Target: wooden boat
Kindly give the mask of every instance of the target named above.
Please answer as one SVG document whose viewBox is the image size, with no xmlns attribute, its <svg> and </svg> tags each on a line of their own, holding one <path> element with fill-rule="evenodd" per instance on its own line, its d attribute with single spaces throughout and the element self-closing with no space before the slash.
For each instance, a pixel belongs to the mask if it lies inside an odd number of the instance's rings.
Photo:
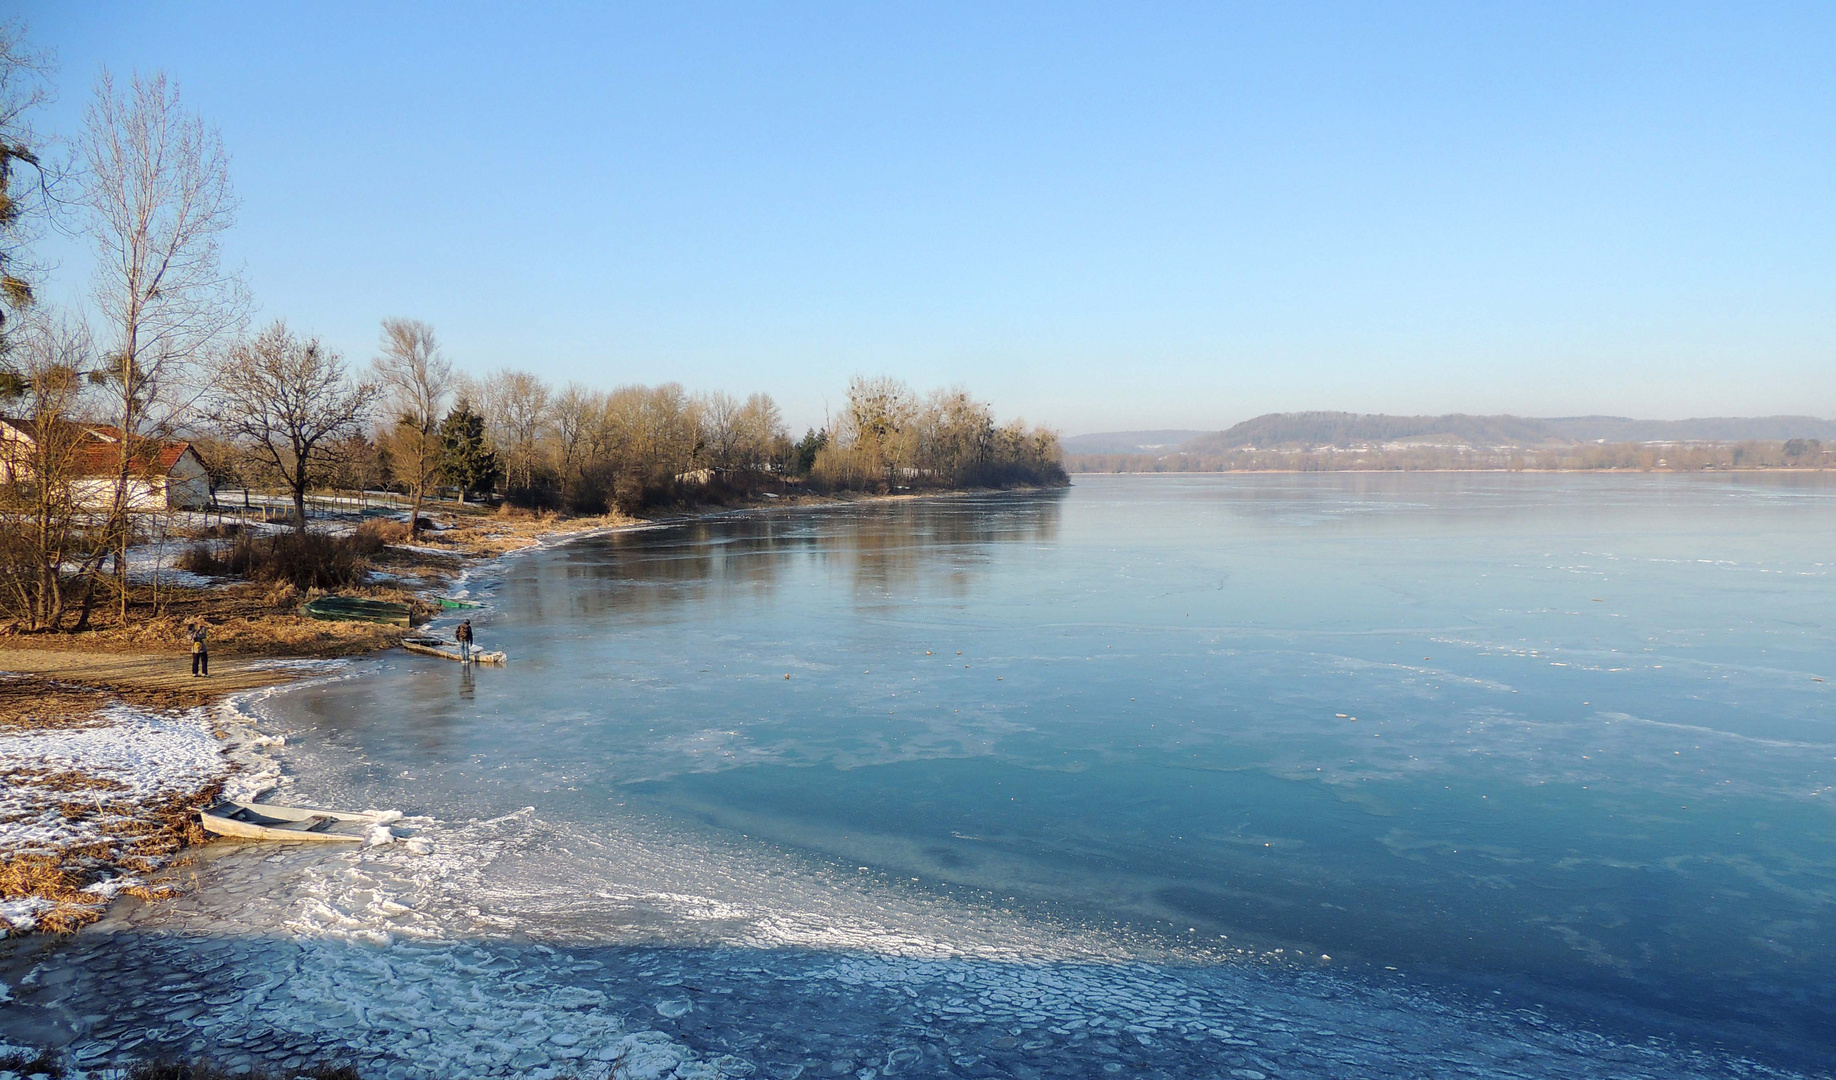
<svg viewBox="0 0 1836 1080">
<path fill-rule="evenodd" d="M 346 813 L 224 799 L 200 811 L 201 824 L 206 831 L 222 836 L 267 841 L 330 841 L 364 842 L 381 818 L 378 814 Z"/>
<path fill-rule="evenodd" d="M 461 654 L 448 643 L 432 639 L 420 638 L 409 638 L 402 641 L 401 645 L 405 650 L 419 654 L 434 656 L 455 661 L 463 661 Z M 502 651 L 492 652 L 473 651 L 471 662 L 496 666 L 503 666 L 507 661 L 507 655 Z"/>
<path fill-rule="evenodd" d="M 362 621 L 404 626 L 411 626 L 411 611 L 407 604 L 359 597 L 325 596 L 310 600 L 304 607 L 304 612 L 315 619 L 339 621 Z"/>
</svg>

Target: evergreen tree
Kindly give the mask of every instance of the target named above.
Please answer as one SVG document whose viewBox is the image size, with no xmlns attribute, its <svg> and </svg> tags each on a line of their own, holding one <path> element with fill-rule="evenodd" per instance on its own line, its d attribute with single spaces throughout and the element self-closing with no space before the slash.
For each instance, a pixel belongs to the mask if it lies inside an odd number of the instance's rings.
<svg viewBox="0 0 1836 1080">
<path fill-rule="evenodd" d="M 805 436 L 795 446 L 794 475 L 807 476 L 814 466 L 819 451 L 829 443 L 827 431 L 820 432 L 812 428 L 807 431 Z"/>
<path fill-rule="evenodd" d="M 485 421 L 468 400 L 460 399 L 439 426 L 439 434 L 443 473 L 447 479 L 459 488 L 462 502 L 466 493 L 488 490 L 500 475 L 498 459 L 487 439 Z"/>
</svg>

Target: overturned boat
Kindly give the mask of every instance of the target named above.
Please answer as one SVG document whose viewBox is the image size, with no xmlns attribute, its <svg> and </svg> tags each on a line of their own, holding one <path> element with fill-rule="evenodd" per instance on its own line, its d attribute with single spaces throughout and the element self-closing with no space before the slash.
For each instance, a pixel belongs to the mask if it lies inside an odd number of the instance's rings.
<svg viewBox="0 0 1836 1080">
<path fill-rule="evenodd" d="M 411 625 L 411 608 L 406 604 L 360 597 L 324 596 L 310 601 L 303 606 L 304 613 L 312 618 L 331 621 L 362 621 L 407 627 Z"/>
<path fill-rule="evenodd" d="M 384 816 L 378 813 L 353 813 L 256 803 L 231 799 L 224 799 L 199 811 L 203 829 L 216 835 L 246 839 L 291 842 L 298 841 L 365 842 Z"/>
</svg>

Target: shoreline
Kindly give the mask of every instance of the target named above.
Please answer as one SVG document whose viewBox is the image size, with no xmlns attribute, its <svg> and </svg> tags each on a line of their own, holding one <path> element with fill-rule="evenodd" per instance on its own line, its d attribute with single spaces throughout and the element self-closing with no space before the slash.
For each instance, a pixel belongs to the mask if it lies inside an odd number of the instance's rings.
<svg viewBox="0 0 1836 1080">
<path fill-rule="evenodd" d="M 196 810 L 226 793 L 253 799 L 272 790 L 278 777 L 251 770 L 243 749 L 267 743 L 237 702 L 311 680 L 339 660 L 367 657 L 396 647 L 410 630 L 359 623 L 322 623 L 293 614 L 291 608 L 243 616 L 228 650 L 214 649 L 208 682 L 189 675 L 189 653 L 164 640 L 177 630 L 169 618 L 144 624 L 138 633 L 116 630 L 0 638 L 0 775 L 15 797 L 0 801 L 0 941 L 41 933 L 67 934 L 106 917 L 117 894 L 152 902 L 176 895 L 176 887 L 147 880 L 182 868 L 189 853 L 212 841 L 197 822 Z M 416 589 L 391 588 L 425 603 L 428 596 L 467 592 L 476 576 L 514 556 L 596 537 L 762 513 L 823 510 L 862 504 L 1053 490 L 1046 487 L 792 497 L 641 519 L 476 515 L 477 527 L 444 529 L 479 534 L 461 537 L 469 546 L 441 549 L 427 544 L 393 545 L 391 569 L 414 571 Z M 207 777 L 194 770 L 171 778 L 158 755 L 167 741 L 196 752 L 200 730 L 216 738 L 220 768 Z M 251 582 L 230 582 L 192 591 L 226 594 L 259 590 Z M 155 796 L 139 809 L 125 804 L 128 795 L 144 799 Z M 406 585 L 406 578 L 384 571 L 392 585 Z M 435 609 L 418 626 L 450 614 Z M 46 823 L 60 818 L 71 823 L 61 831 Z M 437 517 L 451 504 L 423 508 Z"/>
</svg>

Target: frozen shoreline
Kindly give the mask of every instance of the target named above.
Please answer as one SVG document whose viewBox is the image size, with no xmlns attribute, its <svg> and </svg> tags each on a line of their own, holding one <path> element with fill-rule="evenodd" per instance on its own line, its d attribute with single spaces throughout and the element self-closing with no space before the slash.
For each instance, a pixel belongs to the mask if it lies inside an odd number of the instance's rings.
<svg viewBox="0 0 1836 1080">
<path fill-rule="evenodd" d="M 240 706 L 282 690 L 278 683 L 183 710 L 154 711 L 118 701 L 96 712 L 93 723 L 0 732 L 0 777 L 11 778 L 0 792 L 0 858 L 33 857 L 64 864 L 82 862 L 85 873 L 100 878 L 73 896 L 24 895 L 0 901 L 0 938 L 36 931 L 49 915 L 95 918 L 122 889 L 140 886 L 170 858 L 132 850 L 131 838 L 171 827 L 175 804 L 201 802 L 220 786 L 230 797 L 251 798 L 267 793 L 284 779 L 272 762 L 254 762 L 249 748 L 279 743 L 257 731 L 255 720 Z M 501 580 L 510 559 L 569 543 L 621 532 L 646 531 L 750 514 L 816 510 L 870 502 L 958 496 L 952 493 L 835 499 L 704 511 L 670 518 L 571 529 L 564 526 L 535 534 L 523 546 L 489 554 L 412 545 L 394 546 L 416 552 L 471 560 L 443 593 L 468 596 L 475 581 Z M 135 575 L 159 575 L 167 584 L 214 587 L 222 583 L 167 567 L 186 542 L 170 541 L 133 548 Z M 303 672 L 342 670 L 347 660 L 271 658 L 247 663 L 250 670 L 271 670 L 291 680 Z M 0 651 L 0 679 L 19 675 L 4 670 L 5 654 Z"/>
<path fill-rule="evenodd" d="M 180 853 L 161 843 L 174 815 L 195 816 L 189 808 L 214 793 L 251 800 L 270 791 L 282 781 L 279 762 L 269 753 L 285 740 L 258 731 L 256 718 L 243 707 L 284 688 L 278 685 L 230 696 L 214 704 L 162 712 L 117 702 L 98 710 L 89 724 L 0 732 L 0 859 L 48 859 L 66 867 L 80 866 L 99 877 L 74 898 L 20 897 L 0 903 L 0 938 L 35 931 L 48 914 L 65 911 L 92 918 L 125 889 L 147 886 Z M 287 666 L 294 673 L 304 666 L 333 677 L 345 668 L 343 661 L 305 661 Z"/>
</svg>

